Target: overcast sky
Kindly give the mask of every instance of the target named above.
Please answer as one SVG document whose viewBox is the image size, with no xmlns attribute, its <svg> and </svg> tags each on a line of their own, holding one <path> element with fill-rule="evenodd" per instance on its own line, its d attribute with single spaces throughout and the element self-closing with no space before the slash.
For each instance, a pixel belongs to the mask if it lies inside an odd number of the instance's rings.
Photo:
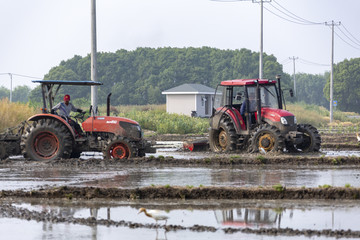
<svg viewBox="0 0 360 240">
<path fill-rule="evenodd" d="M 207 46 L 223 49 L 238 49 L 245 48 L 258 52 L 260 47 L 260 4 L 249 1 L 225 2 L 206 0 L 97 0 L 97 50 L 103 52 L 113 52 L 119 49 L 133 50 L 139 47 L 198 47 Z M 91 52 L 90 0 L 0 0 L 0 73 L 12 73 L 42 78 L 51 68 L 76 55 L 85 56 Z M 279 62 L 284 64 L 284 71 L 293 74 L 293 65 L 289 57 L 299 57 L 296 61 L 296 72 L 321 73 L 330 70 L 331 48 L 331 29 L 323 24 L 313 24 L 307 25 L 293 23 L 287 20 L 319 23 L 335 21 L 343 24 L 339 27 L 335 27 L 335 31 L 339 36 L 335 35 L 335 63 L 348 59 L 360 57 L 360 37 L 359 20 L 360 0 L 274 0 L 270 3 L 264 3 L 264 36 L 264 52 L 275 56 Z M 32 87 L 37 86 L 31 83 L 31 79 L 13 75 L 13 87 L 26 84 Z M 10 87 L 10 76 L 0 74 L 0 86 Z"/>
</svg>

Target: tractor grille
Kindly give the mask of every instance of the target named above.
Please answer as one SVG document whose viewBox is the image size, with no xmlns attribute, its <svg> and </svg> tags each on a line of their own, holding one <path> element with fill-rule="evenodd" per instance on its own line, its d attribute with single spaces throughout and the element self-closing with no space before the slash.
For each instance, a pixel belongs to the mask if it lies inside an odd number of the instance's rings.
<svg viewBox="0 0 360 240">
<path fill-rule="evenodd" d="M 295 117 L 293 116 L 285 116 L 287 117 L 283 117 L 287 120 L 289 126 L 295 125 L 295 120 L 294 122 Z"/>
<path fill-rule="evenodd" d="M 125 130 L 126 134 L 126 136 L 133 138 L 134 138 L 138 139 L 142 137 L 141 131 L 141 127 L 139 125 L 126 122 L 119 121 L 120 127 L 121 127 Z"/>
</svg>

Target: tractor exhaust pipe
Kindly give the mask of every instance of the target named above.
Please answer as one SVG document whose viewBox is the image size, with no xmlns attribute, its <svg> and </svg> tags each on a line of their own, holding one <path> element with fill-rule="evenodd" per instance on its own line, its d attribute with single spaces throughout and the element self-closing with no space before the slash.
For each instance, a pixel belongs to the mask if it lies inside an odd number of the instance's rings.
<svg viewBox="0 0 360 240">
<path fill-rule="evenodd" d="M 283 96 L 282 97 L 283 92 L 282 94 L 281 83 L 281 75 L 276 75 L 276 78 L 278 82 L 279 94 L 279 109 L 283 109 L 283 104 L 282 102 Z"/>
<path fill-rule="evenodd" d="M 262 124 L 261 111 L 261 107 L 260 90 L 259 83 L 260 79 L 257 80 L 256 92 L 256 96 L 255 94 L 257 106 L 257 124 L 260 125 Z"/>
<path fill-rule="evenodd" d="M 110 98 L 112 94 L 113 93 L 109 93 L 107 97 L 107 116 L 110 116 Z"/>
</svg>

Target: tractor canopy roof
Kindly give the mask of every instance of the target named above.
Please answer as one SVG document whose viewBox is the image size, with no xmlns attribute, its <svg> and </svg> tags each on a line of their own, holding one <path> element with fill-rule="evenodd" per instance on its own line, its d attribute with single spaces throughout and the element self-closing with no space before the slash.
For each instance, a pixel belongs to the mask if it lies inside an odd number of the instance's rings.
<svg viewBox="0 0 360 240">
<path fill-rule="evenodd" d="M 226 80 L 221 82 L 221 85 L 224 86 L 239 86 L 252 85 L 256 85 L 257 81 L 258 81 L 260 85 L 265 84 L 276 84 L 276 80 L 260 79 L 236 79 L 234 80 Z"/>
<path fill-rule="evenodd" d="M 82 85 L 87 86 L 100 85 L 104 85 L 100 82 L 88 81 L 80 81 L 70 80 L 72 81 L 66 80 L 34 80 L 31 82 L 38 83 L 39 83 L 47 85 Z"/>
</svg>

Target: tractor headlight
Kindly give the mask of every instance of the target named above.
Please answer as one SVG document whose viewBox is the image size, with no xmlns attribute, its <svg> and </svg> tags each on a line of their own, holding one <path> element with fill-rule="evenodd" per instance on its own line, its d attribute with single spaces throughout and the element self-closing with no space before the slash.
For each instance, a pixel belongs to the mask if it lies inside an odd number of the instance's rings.
<svg viewBox="0 0 360 240">
<path fill-rule="evenodd" d="M 295 115 L 294 118 L 294 124 L 297 124 L 297 121 Z"/>
<path fill-rule="evenodd" d="M 288 125 L 288 122 L 286 118 L 285 117 L 281 117 L 281 123 L 284 125 Z"/>
</svg>

